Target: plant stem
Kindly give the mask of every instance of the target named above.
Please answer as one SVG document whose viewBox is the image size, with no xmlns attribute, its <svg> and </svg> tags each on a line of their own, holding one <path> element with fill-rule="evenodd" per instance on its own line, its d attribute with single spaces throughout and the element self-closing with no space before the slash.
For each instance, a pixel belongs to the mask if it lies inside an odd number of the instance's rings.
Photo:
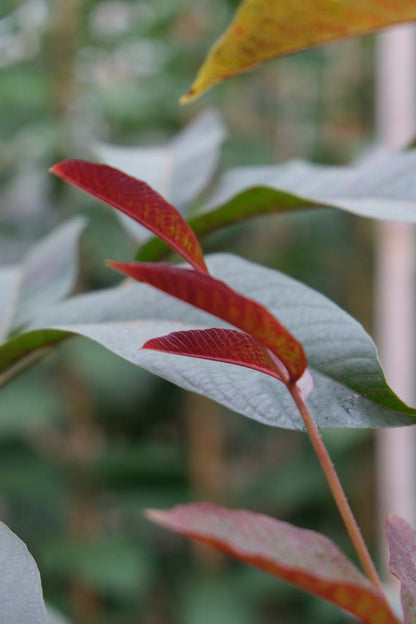
<svg viewBox="0 0 416 624">
<path fill-rule="evenodd" d="M 34 351 L 30 354 L 13 365 L 3 373 L 0 374 L 0 389 L 22 372 L 23 372 L 35 363 L 40 359 L 50 352 L 50 348 L 46 347 Z"/>
<path fill-rule="evenodd" d="M 383 587 L 360 531 L 330 457 L 317 427 L 310 413 L 298 388 L 295 383 L 291 382 L 287 386 L 292 396 L 301 415 L 315 451 L 325 474 L 333 496 L 362 566 L 370 581 L 384 594 Z"/>
</svg>

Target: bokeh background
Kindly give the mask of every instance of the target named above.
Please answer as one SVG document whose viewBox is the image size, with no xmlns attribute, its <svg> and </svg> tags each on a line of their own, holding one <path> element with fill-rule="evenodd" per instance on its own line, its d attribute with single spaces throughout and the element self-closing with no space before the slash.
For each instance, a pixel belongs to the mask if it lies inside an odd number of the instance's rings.
<svg viewBox="0 0 416 624">
<path fill-rule="evenodd" d="M 206 500 L 268 513 L 281 519 L 324 532 L 353 554 L 306 435 L 262 426 L 145 373 L 90 342 L 74 338 L 4 388 L 0 397 L 0 517 L 27 543 L 40 568 L 46 600 L 75 624 L 297 624 L 304 623 L 341 624 L 351 620 L 333 608 L 263 573 L 192 546 L 179 537 L 152 526 L 141 514 L 145 507 L 167 507 L 179 501 Z M 114 285 L 119 278 L 104 265 L 105 258 L 131 259 L 137 246 L 109 208 L 52 178 L 47 169 L 56 161 L 68 157 L 91 158 L 91 146 L 100 141 L 129 146 L 155 146 L 165 143 L 202 111 L 214 108 L 221 114 L 229 133 L 221 152 L 219 172 L 236 165 L 277 163 L 294 157 L 342 165 L 370 150 L 374 139 L 374 39 L 370 37 L 341 42 L 275 62 L 217 88 L 189 107 L 179 108 L 178 98 L 189 86 L 210 45 L 229 22 L 238 0 L 1 0 L 0 13 L 0 263 L 15 262 L 41 236 L 76 213 L 87 215 L 90 224 L 83 238 L 78 292 Z M 228 230 L 203 242 L 207 251 L 226 249 L 285 272 L 329 296 L 372 330 L 373 223 L 336 211 L 318 211 L 311 214 L 263 218 Z M 328 432 L 324 435 L 364 534 L 374 548 L 376 535 L 372 432 L 353 430 Z"/>
</svg>

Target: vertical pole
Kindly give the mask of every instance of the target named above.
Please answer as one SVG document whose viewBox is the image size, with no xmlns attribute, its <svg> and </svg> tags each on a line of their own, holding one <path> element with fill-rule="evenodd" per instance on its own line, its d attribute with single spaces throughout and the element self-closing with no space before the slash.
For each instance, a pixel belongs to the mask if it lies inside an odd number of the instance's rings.
<svg viewBox="0 0 416 624">
<path fill-rule="evenodd" d="M 415 272 L 414 227 L 407 224 L 393 222 L 378 224 L 376 270 L 376 332 L 381 358 L 388 382 L 403 400 L 410 403 L 414 402 L 415 368 L 415 287 Z M 401 148 L 410 142 L 416 132 L 415 116 L 416 82 L 416 48 L 415 27 L 410 25 L 395 28 L 379 36 L 376 103 L 379 140 L 387 148 Z M 386 553 L 384 529 L 385 518 L 388 513 L 394 513 L 403 517 L 414 526 L 416 517 L 416 488 L 415 433 L 412 428 L 392 428 L 378 431 L 377 460 L 381 552 Z"/>
</svg>

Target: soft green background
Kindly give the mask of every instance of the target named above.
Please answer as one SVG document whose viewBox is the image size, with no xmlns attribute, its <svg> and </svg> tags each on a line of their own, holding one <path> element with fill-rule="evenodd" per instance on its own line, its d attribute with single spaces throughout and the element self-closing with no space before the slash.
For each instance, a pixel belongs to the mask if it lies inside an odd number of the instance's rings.
<svg viewBox="0 0 416 624">
<path fill-rule="evenodd" d="M 85 340 L 73 339 L 5 388 L 0 395 L 0 516 L 28 545 L 40 568 L 46 599 L 77 624 L 269 624 L 338 623 L 350 621 L 333 608 L 255 570 L 191 549 L 184 540 L 151 526 L 141 515 L 142 508 L 205 499 L 264 512 L 325 533 L 351 552 L 319 467 L 304 435 L 261 426 L 200 399 L 196 399 L 134 367 Z M 78 212 L 91 219 L 81 250 L 82 271 L 76 290 L 100 289 L 119 280 L 104 264 L 105 258 L 130 259 L 136 248 L 110 210 L 54 179 L 46 172 L 53 162 L 66 157 L 89 158 L 92 144 L 98 140 L 129 145 L 154 145 L 164 142 L 201 111 L 214 105 L 223 115 L 230 134 L 222 153 L 221 169 L 240 164 L 273 163 L 296 157 L 328 163 L 346 163 L 367 149 L 373 140 L 373 38 L 339 43 L 279 61 L 216 88 L 190 108 L 180 109 L 176 100 L 188 87 L 209 46 L 227 23 L 237 2 L 222 0 L 1 0 L 0 17 L 0 262 L 14 263 L 35 239 Z M 211 237 L 204 243 L 207 250 L 230 250 L 283 271 L 326 294 L 360 320 L 371 333 L 372 268 L 374 224 L 339 212 L 320 211 L 315 214 L 264 218 Z M 372 433 L 364 431 L 327 432 L 328 445 L 366 537 L 374 546 L 375 534 Z"/>
</svg>

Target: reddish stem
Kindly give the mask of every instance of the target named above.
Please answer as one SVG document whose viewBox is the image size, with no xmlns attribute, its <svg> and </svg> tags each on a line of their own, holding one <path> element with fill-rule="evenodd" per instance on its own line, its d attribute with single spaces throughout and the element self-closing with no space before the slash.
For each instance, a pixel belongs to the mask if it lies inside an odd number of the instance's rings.
<svg viewBox="0 0 416 624">
<path fill-rule="evenodd" d="M 384 594 L 383 587 L 360 531 L 330 457 L 317 427 L 306 405 L 299 389 L 295 383 L 289 383 L 287 387 L 292 396 L 301 415 L 312 444 L 317 455 L 328 482 L 330 489 L 363 568 L 371 582 Z"/>
</svg>

